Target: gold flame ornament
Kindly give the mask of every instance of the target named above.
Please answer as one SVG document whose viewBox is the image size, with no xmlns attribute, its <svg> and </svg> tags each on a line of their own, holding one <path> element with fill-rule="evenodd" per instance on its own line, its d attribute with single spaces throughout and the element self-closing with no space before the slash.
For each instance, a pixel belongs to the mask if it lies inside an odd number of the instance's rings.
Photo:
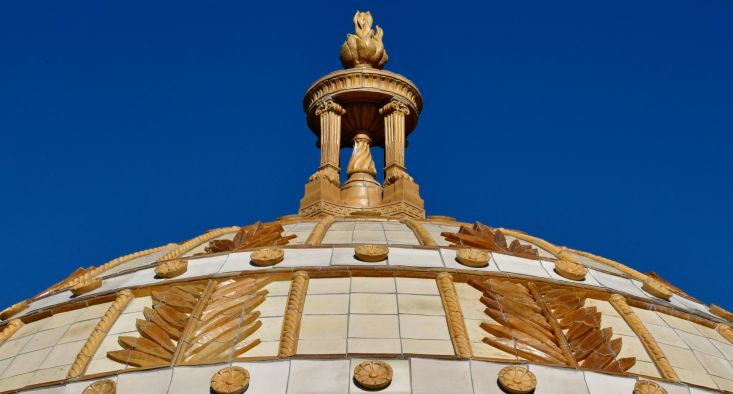
<svg viewBox="0 0 733 394">
<path fill-rule="evenodd" d="M 373 19 L 369 11 L 365 12 L 357 11 L 353 19 L 356 34 L 348 34 L 345 42 L 342 46 L 340 54 L 340 58 L 344 68 L 365 67 L 370 67 L 382 69 L 388 60 L 388 56 L 386 51 L 382 42 L 383 30 L 378 26 L 376 26 L 376 31 L 372 29 Z"/>
</svg>

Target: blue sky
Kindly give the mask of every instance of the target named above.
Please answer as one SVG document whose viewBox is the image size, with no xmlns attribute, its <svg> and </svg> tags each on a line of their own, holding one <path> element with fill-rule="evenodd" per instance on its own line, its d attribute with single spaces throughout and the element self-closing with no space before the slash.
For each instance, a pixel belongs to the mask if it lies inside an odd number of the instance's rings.
<svg viewBox="0 0 733 394">
<path fill-rule="evenodd" d="M 419 183 L 429 213 L 527 231 L 557 244 L 578 248 L 619 260 L 643 272 L 653 271 L 695 296 L 733 310 L 730 294 L 733 183 L 731 151 L 733 126 L 733 1 L 547 2 L 540 1 L 484 2 L 429 5 L 425 2 L 148 2 L 80 2 L 30 1 L 4 2 L 0 9 L 0 166 L 2 221 L 0 235 L 5 281 L 0 301 L 3 306 L 36 294 L 80 266 L 98 265 L 122 254 L 196 236 L 207 229 L 271 219 L 296 212 L 308 176 L 317 168 L 319 157 L 314 137 L 306 127 L 301 102 L 304 91 L 317 77 L 339 68 L 338 53 L 355 10 L 369 9 L 385 31 L 384 41 L 390 57 L 386 68 L 410 77 L 422 90 L 425 104 L 418 128 L 411 136 L 406 159 L 408 169 Z"/>
</svg>

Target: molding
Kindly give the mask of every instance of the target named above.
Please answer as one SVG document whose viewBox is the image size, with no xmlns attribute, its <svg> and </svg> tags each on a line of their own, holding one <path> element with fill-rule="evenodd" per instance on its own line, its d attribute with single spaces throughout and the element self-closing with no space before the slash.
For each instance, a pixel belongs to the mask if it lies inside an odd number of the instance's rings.
<svg viewBox="0 0 733 394">
<path fill-rule="evenodd" d="M 450 335 L 457 356 L 461 358 L 468 359 L 472 357 L 472 352 L 470 340 L 467 331 L 458 296 L 454 284 L 452 275 L 443 271 L 437 276 L 436 280 L 443 305 Z"/>
<path fill-rule="evenodd" d="M 7 340 L 20 328 L 25 324 L 19 319 L 14 319 L 7 324 L 0 332 L 0 346 Z"/>
<path fill-rule="evenodd" d="M 617 269 L 623 272 L 633 278 L 642 282 L 649 278 L 648 276 L 627 266 L 623 264 L 610 259 L 599 256 L 586 252 L 573 249 L 567 249 L 572 252 L 599 262 L 607 265 Z"/>
<path fill-rule="evenodd" d="M 9 320 L 12 316 L 16 315 L 27 308 L 29 304 L 29 300 L 24 300 L 10 306 L 6 308 L 0 312 L 0 319 L 5 320 Z"/>
<path fill-rule="evenodd" d="M 298 271 L 293 274 L 291 285 L 289 292 L 287 303 L 283 318 L 278 357 L 289 357 L 296 354 L 301 320 L 309 279 L 308 273 L 304 271 Z"/>
<path fill-rule="evenodd" d="M 661 374 L 664 378 L 679 382 L 680 378 L 661 349 L 653 336 L 627 303 L 624 297 L 619 294 L 614 294 L 609 298 L 609 302 L 623 318 L 634 332 L 635 332 Z"/>
<path fill-rule="evenodd" d="M 192 249 L 210 240 L 218 237 L 222 235 L 239 231 L 240 227 L 236 226 L 231 226 L 212 230 L 187 241 L 181 244 L 176 248 L 172 250 L 157 260 L 159 262 L 175 259 L 181 256 Z"/>
<path fill-rule="evenodd" d="M 733 343 L 733 328 L 727 325 L 723 324 L 719 324 L 716 329 L 716 331 L 730 342 Z"/>
<path fill-rule="evenodd" d="M 74 378 L 82 375 L 87 368 L 94 355 L 109 331 L 124 309 L 134 297 L 133 293 L 127 289 L 118 293 L 117 297 L 107 310 L 104 316 L 102 316 L 74 361 L 67 375 L 68 378 Z"/>
<path fill-rule="evenodd" d="M 432 246 L 436 247 L 438 245 L 430 233 L 422 226 L 422 223 L 414 219 L 406 219 L 402 222 L 411 228 L 418 239 L 421 245 L 426 246 Z"/>
<path fill-rule="evenodd" d="M 327 215 L 322 218 L 316 225 L 307 239 L 306 244 L 311 246 L 315 245 L 319 245 L 323 239 L 328 229 L 335 220 L 335 216 Z"/>
</svg>

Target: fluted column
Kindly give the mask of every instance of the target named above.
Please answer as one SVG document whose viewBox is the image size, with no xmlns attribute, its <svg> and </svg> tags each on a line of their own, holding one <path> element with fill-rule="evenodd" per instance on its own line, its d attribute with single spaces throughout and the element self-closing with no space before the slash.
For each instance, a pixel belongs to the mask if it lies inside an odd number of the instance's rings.
<svg viewBox="0 0 733 394">
<path fill-rule="evenodd" d="M 398 100 L 394 99 L 380 109 L 380 113 L 384 118 L 385 140 L 384 144 L 385 148 L 385 186 L 389 185 L 402 178 L 412 179 L 406 172 L 404 161 L 405 139 L 405 116 L 409 115 L 410 111 L 407 105 Z"/>
<path fill-rule="evenodd" d="M 317 172 L 310 177 L 311 181 L 321 178 L 327 179 L 332 183 L 337 186 L 339 185 L 339 174 L 340 170 L 339 166 L 340 146 L 341 117 L 346 111 L 337 103 L 332 100 L 328 100 L 323 102 L 316 108 L 315 113 L 320 119 L 320 141 L 321 157 L 320 166 Z"/>
</svg>

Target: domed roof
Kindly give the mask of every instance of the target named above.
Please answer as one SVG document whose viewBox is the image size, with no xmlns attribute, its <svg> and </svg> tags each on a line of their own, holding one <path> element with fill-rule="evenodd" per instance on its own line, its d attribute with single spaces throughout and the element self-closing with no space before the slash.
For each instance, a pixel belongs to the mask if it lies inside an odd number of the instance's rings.
<svg viewBox="0 0 733 394">
<path fill-rule="evenodd" d="M 381 70 L 387 59 L 380 28 L 372 29 L 372 15 L 358 12 L 354 18 L 356 34 L 348 36 L 341 53 L 346 70 L 327 75 L 309 88 L 304 102 L 309 126 L 318 137 L 322 163 L 308 181 L 298 213 L 271 221 L 209 230 L 190 239 L 132 253 L 88 269 L 80 269 L 38 295 L 0 311 L 0 392 L 73 393 L 355 393 L 368 391 L 430 393 L 552 392 L 563 393 L 694 393 L 733 390 L 733 315 L 719 307 L 705 305 L 656 275 L 641 273 L 623 264 L 518 231 L 440 216 L 427 216 L 417 182 L 408 174 L 404 159 L 405 136 L 415 129 L 423 102 L 417 87 L 401 75 Z M 340 182 L 339 151 L 345 143 L 354 143 L 345 183 Z M 378 182 L 370 150 L 376 145 L 385 149 L 385 177 Z"/>
</svg>

